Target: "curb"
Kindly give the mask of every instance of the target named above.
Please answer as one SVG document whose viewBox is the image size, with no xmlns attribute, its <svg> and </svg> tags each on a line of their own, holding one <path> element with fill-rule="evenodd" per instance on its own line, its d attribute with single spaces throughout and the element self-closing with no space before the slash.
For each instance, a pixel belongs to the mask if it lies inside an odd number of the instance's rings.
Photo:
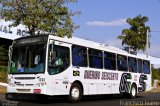
<svg viewBox="0 0 160 106">
<path fill-rule="evenodd" d="M 0 82 L 0 86 L 3 86 L 7 87 L 8 85 L 9 84 L 5 83 Z"/>
</svg>

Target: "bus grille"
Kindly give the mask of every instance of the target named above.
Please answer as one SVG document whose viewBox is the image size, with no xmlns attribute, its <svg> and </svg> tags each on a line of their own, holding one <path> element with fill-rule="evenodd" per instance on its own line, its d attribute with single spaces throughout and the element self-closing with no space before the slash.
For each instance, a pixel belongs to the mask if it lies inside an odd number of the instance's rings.
<svg viewBox="0 0 160 106">
<path fill-rule="evenodd" d="M 33 86 L 35 84 L 25 84 L 25 86 Z"/>
<path fill-rule="evenodd" d="M 34 86 L 34 84 L 15 84 L 18 86 Z"/>
<path fill-rule="evenodd" d="M 15 79 L 20 80 L 32 80 L 36 78 L 34 77 L 15 77 Z"/>
</svg>

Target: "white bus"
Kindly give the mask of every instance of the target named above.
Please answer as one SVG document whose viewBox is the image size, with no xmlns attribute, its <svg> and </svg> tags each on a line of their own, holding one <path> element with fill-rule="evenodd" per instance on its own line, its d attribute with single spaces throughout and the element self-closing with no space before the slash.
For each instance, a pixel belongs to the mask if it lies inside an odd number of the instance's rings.
<svg viewBox="0 0 160 106">
<path fill-rule="evenodd" d="M 7 97 L 12 96 L 15 94 L 30 94 L 50 96 L 63 95 L 68 95 L 69 100 L 72 102 L 78 102 L 83 95 L 90 95 L 113 94 L 126 94 L 132 98 L 135 98 L 137 93 L 151 89 L 151 70 L 150 61 L 146 58 L 139 57 L 136 55 L 132 55 L 125 51 L 118 48 L 98 43 L 91 41 L 78 38 L 75 37 L 71 38 L 62 38 L 51 35 L 41 35 L 39 36 L 31 36 L 19 38 L 15 40 L 10 48 L 9 57 L 10 57 L 9 64 L 8 83 L 7 92 Z"/>
</svg>

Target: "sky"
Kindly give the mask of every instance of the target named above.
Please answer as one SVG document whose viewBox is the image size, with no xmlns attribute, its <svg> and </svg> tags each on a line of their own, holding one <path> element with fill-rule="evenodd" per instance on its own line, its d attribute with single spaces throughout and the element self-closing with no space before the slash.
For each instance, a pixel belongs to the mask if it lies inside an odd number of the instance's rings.
<svg viewBox="0 0 160 106">
<path fill-rule="evenodd" d="M 149 50 L 149 54 L 153 56 L 160 57 L 160 13 L 159 14 L 160 6 L 160 0 L 78 0 L 78 2 L 76 3 L 71 3 L 69 6 L 70 10 L 75 11 L 79 11 L 82 13 L 79 15 L 75 16 L 72 18 L 74 23 L 76 23 L 76 25 L 80 25 L 80 28 L 75 31 L 73 35 L 82 38 L 87 39 L 98 42 L 115 46 L 122 48 L 121 44 L 121 40 L 117 39 L 117 36 L 120 35 L 123 29 L 129 28 L 129 25 L 124 21 L 128 18 L 133 18 L 140 14 L 143 16 L 147 16 L 150 20 L 145 25 L 150 26 L 151 30 L 151 36 L 150 40 L 151 42 L 151 46 Z M 159 31 L 159 32 L 155 32 L 155 31 Z"/>
</svg>

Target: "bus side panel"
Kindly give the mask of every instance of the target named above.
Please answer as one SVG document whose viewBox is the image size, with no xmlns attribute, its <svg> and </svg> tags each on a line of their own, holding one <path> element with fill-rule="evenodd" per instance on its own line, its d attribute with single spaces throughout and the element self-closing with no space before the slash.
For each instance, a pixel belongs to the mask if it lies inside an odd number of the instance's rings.
<svg viewBox="0 0 160 106">
<path fill-rule="evenodd" d="M 147 77 L 148 79 L 146 81 L 146 91 L 151 90 L 152 86 L 151 81 L 151 74 L 148 74 Z"/>
</svg>

